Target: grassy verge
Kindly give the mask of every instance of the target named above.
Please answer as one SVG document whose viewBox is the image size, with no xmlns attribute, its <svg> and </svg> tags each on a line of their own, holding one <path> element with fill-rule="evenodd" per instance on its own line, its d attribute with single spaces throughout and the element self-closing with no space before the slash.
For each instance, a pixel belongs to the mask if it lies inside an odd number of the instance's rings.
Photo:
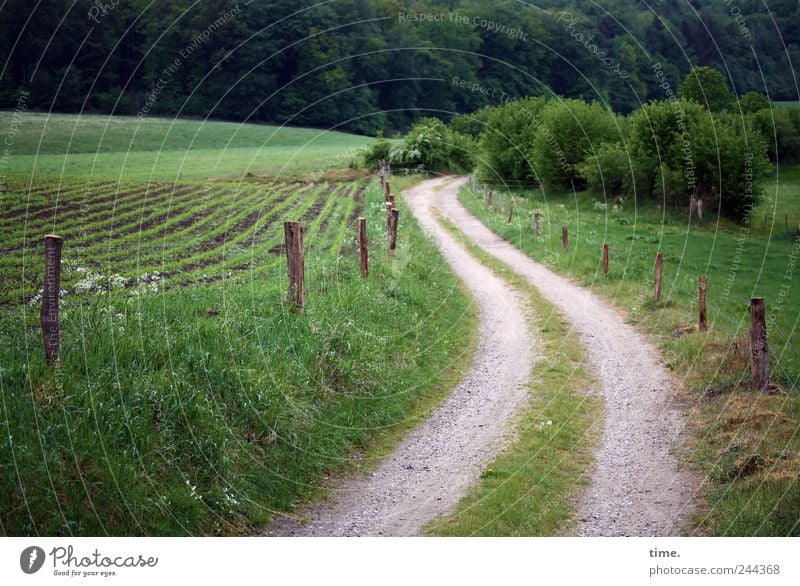
<svg viewBox="0 0 800 586">
<path fill-rule="evenodd" d="M 602 419 L 602 399 L 592 391 L 593 381 L 587 371 L 585 351 L 566 320 L 527 283 L 507 267 L 471 243 L 449 222 L 442 220 L 443 225 L 478 259 L 522 293 L 536 317 L 531 316 L 531 328 L 538 333 L 540 358 L 535 365 L 530 388 L 532 402 L 516 423 L 517 437 L 484 472 L 479 482 L 461 502 L 454 513 L 429 525 L 428 533 L 444 536 L 540 536 L 566 534 L 573 525 L 573 505 L 579 491 L 585 485 L 593 459 L 592 455 L 599 431 L 592 426 Z"/>
<path fill-rule="evenodd" d="M 441 396 L 464 360 L 468 360 L 476 320 L 470 302 L 436 250 L 404 211 L 396 261 L 386 261 L 383 197 L 373 185 L 365 193 L 365 212 L 371 230 L 371 271 L 369 279 L 360 278 L 353 232 L 344 216 L 319 231 L 345 232 L 341 248 L 307 259 L 308 307 L 303 314 L 290 313 L 284 304 L 285 275 L 253 273 L 252 280 L 138 295 L 102 294 L 75 305 L 64 304 L 62 360 L 57 369 L 43 367 L 40 334 L 31 309 L 17 311 L 3 320 L 0 357 L 0 532 L 10 535 L 148 535 L 237 534 L 265 525 L 275 511 L 292 511 L 298 501 L 317 494 L 320 479 L 366 454 L 376 454 Z"/>
<path fill-rule="evenodd" d="M 688 228 L 683 217 L 658 209 L 613 210 L 583 194 L 549 195 L 546 201 L 529 192 L 516 192 L 517 217 L 509 224 L 507 203 L 503 214 L 488 209 L 465 188 L 459 199 L 492 230 L 531 256 L 598 293 L 627 313 L 628 319 L 649 334 L 660 347 L 671 369 L 681 376 L 688 405 L 688 416 L 695 438 L 691 456 L 707 476 L 706 507 L 695 521 L 695 533 L 715 535 L 800 535 L 800 398 L 795 390 L 800 363 L 796 350 L 800 295 L 778 297 L 796 240 L 741 232 L 736 227 L 704 225 Z M 776 320 L 770 324 L 773 380 L 785 389 L 769 396 L 750 389 L 747 299 L 754 294 L 764 294 Z M 700 274 L 708 274 L 712 288 L 709 293 L 711 332 L 701 333 L 696 329 L 696 281 Z M 652 301 L 652 269 L 656 250 L 665 250 L 664 298 L 658 303 Z M 609 242 L 612 262 L 608 280 L 601 276 L 600 249 L 603 242 Z M 535 236 L 529 215 L 537 209 L 543 213 L 543 236 Z M 570 251 L 562 251 L 560 226 L 570 227 Z"/>
</svg>

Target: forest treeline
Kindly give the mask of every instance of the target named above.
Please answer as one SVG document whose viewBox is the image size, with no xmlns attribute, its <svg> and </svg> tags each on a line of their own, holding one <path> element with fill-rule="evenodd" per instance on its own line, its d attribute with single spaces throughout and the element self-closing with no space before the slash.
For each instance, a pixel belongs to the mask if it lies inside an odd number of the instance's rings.
<svg viewBox="0 0 800 586">
<path fill-rule="evenodd" d="M 770 0 L 767 7 L 759 0 L 665 0 L 660 2 L 544 0 L 531 4 L 515 0 L 340 0 L 308 2 L 293 0 L 245 1 L 145 0 L 50 0 L 42 3 L 8 0 L 0 10 L 0 108 L 12 108 L 20 91 L 28 91 L 29 108 L 62 112 L 85 111 L 147 116 L 182 115 L 336 128 L 365 133 L 406 130 L 421 115 L 449 119 L 453 112 L 469 112 L 518 97 L 556 95 L 605 103 L 625 115 L 651 99 L 663 99 L 666 85 L 677 86 L 694 65 L 708 65 L 723 73 L 735 94 L 765 90 L 773 100 L 797 100 L 799 85 L 793 70 L 800 62 L 800 5 L 794 0 Z"/>
</svg>

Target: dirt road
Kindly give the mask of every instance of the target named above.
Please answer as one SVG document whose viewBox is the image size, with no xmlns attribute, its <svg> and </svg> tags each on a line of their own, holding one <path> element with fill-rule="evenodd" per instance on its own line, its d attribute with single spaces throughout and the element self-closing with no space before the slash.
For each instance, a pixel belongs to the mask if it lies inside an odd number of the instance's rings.
<svg viewBox="0 0 800 586">
<path fill-rule="evenodd" d="M 345 482 L 335 491 L 331 503 L 316 506 L 309 514 L 309 524 L 278 523 L 269 533 L 280 535 L 414 535 L 429 521 L 453 508 L 508 436 L 514 414 L 525 405 L 530 371 L 535 360 L 536 334 L 528 329 L 521 300 L 503 281 L 469 255 L 434 219 L 433 207 L 455 224 L 469 239 L 535 286 L 571 322 L 588 351 L 590 367 L 601 384 L 606 410 L 601 443 L 588 487 L 577 504 L 578 535 L 628 536 L 655 536 L 678 535 L 694 509 L 699 480 L 690 470 L 680 467 L 673 451 L 681 446 L 685 420 L 674 403 L 675 382 L 649 340 L 625 322 L 624 317 L 589 291 L 560 276 L 493 234 L 457 201 L 458 190 L 465 180 L 445 178 L 426 181 L 404 195 L 422 228 L 435 239 L 447 260 L 475 299 L 480 315 L 480 341 L 472 368 L 445 403 L 420 427 L 408 435 L 390 457 L 368 478 Z"/>
</svg>

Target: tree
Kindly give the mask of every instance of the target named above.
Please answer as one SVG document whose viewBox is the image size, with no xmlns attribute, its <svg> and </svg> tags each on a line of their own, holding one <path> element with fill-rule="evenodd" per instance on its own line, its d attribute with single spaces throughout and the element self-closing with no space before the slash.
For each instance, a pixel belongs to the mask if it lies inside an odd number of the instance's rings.
<svg viewBox="0 0 800 586">
<path fill-rule="evenodd" d="M 717 70 L 703 66 L 694 68 L 687 76 L 679 89 L 679 97 L 696 102 L 704 106 L 711 112 L 723 112 L 730 109 L 733 102 L 733 97 L 723 76 Z"/>
</svg>

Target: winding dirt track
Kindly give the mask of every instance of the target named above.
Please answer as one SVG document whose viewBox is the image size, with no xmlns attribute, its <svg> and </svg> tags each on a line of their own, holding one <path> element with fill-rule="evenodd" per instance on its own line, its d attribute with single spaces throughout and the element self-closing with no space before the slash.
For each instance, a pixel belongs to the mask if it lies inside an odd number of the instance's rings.
<svg viewBox="0 0 800 586">
<path fill-rule="evenodd" d="M 675 384 L 652 345 L 617 313 L 588 291 L 547 269 L 492 233 L 457 201 L 457 191 L 464 181 L 444 178 L 426 181 L 404 195 L 421 227 L 436 240 L 443 254 L 475 299 L 480 315 L 480 341 L 471 370 L 441 407 L 419 428 L 408 434 L 391 456 L 368 478 L 346 482 L 335 491 L 331 504 L 318 505 L 310 511 L 308 524 L 278 523 L 269 530 L 271 535 L 415 535 L 427 521 L 451 510 L 502 445 L 515 413 L 525 405 L 526 387 L 534 360 L 535 334 L 529 331 L 520 299 L 504 282 L 473 258 L 434 220 L 430 207 L 436 207 L 471 240 L 531 283 L 567 317 L 587 347 L 591 366 L 602 387 L 606 410 L 601 444 L 588 487 L 577 504 L 578 535 L 677 536 L 695 508 L 694 497 L 699 481 L 688 469 L 681 469 L 671 451 L 681 445 L 684 421 L 673 403 Z"/>
<path fill-rule="evenodd" d="M 526 405 L 537 337 L 529 330 L 521 299 L 506 284 L 468 254 L 462 246 L 434 220 L 429 207 L 431 182 L 426 182 L 404 195 L 422 229 L 436 241 L 445 258 L 470 292 L 478 308 L 479 320 L 479 340 L 471 369 L 451 394 L 420 427 L 409 433 L 389 457 L 367 478 L 344 481 L 333 491 L 330 502 L 315 506 L 308 512 L 309 522 L 302 526 L 289 521 L 276 521 L 267 534 L 289 536 L 404 536 L 418 534 L 425 523 L 453 508 L 497 452 L 502 448 L 509 433 L 514 415 Z"/>
<path fill-rule="evenodd" d="M 577 506 L 578 525 L 576 534 L 584 536 L 678 536 L 696 507 L 695 496 L 700 484 L 696 475 L 686 467 L 680 468 L 672 452 L 681 447 L 685 425 L 682 414 L 674 403 L 675 381 L 660 359 L 660 355 L 647 338 L 625 322 L 623 317 L 590 292 L 555 273 L 496 236 L 458 202 L 458 189 L 465 181 L 450 183 L 436 195 L 437 206 L 471 241 L 508 266 L 538 289 L 545 298 L 558 308 L 571 323 L 587 349 L 591 369 L 601 384 L 606 412 L 601 446 L 595 454 L 596 462 L 589 486 Z"/>
</svg>

